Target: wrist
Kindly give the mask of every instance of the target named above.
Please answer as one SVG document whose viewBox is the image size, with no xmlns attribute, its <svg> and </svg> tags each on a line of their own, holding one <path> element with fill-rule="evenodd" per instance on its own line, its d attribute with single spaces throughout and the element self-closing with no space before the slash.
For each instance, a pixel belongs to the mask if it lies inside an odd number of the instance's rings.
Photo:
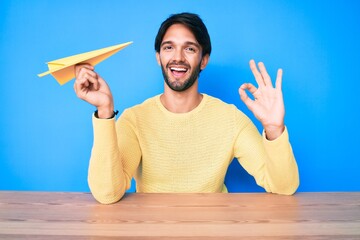
<svg viewBox="0 0 360 240">
<path fill-rule="evenodd" d="M 281 136 L 281 135 L 284 131 L 285 130 L 285 126 L 283 125 L 281 126 L 277 126 L 265 127 L 264 129 L 266 138 L 271 141 L 274 140 L 280 136 Z"/>
<path fill-rule="evenodd" d="M 95 117 L 101 119 L 111 119 L 115 117 L 118 113 L 119 111 L 118 110 L 114 111 L 113 112 L 111 116 L 106 118 L 104 117 L 99 117 L 98 114 L 98 110 L 96 110 L 94 114 Z"/>
<path fill-rule="evenodd" d="M 96 113 L 95 111 L 95 115 L 97 118 L 104 119 L 108 119 L 114 117 L 114 107 L 108 107 L 104 108 L 97 108 Z"/>
</svg>

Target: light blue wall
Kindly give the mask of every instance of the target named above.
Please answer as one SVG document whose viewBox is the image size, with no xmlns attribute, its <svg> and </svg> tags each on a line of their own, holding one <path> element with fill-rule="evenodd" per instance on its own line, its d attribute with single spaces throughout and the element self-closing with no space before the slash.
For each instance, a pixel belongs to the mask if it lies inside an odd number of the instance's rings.
<svg viewBox="0 0 360 240">
<path fill-rule="evenodd" d="M 278 0 L 272 1 L 118 1 L 2 1 L 0 3 L 0 98 L 1 108 L 0 127 L 0 190 L 88 191 L 87 180 L 87 169 L 92 143 L 92 129 L 91 116 L 94 108 L 77 99 L 73 91 L 73 81 L 61 87 L 51 76 L 38 79 L 37 74 L 47 70 L 44 62 L 70 55 L 129 41 L 134 41 L 133 45 L 115 55 L 96 68 L 112 87 L 117 109 L 122 110 L 161 92 L 163 85 L 161 72 L 156 62 L 153 47 L 154 37 L 161 22 L 171 13 L 186 11 L 198 13 L 207 25 L 212 39 L 213 49 L 209 65 L 201 75 L 200 84 L 201 91 L 215 96 L 235 105 L 254 119 L 239 98 L 237 89 L 245 81 L 254 81 L 248 66 L 249 59 L 263 60 L 274 79 L 278 66 L 284 69 L 283 89 L 286 107 L 286 121 L 301 174 L 301 185 L 298 191 L 359 191 L 359 143 L 360 103 L 359 96 L 360 74 L 360 7 L 358 1 L 282 1 Z M 232 163 L 226 183 L 231 191 L 259 191 L 254 182 L 238 165 Z"/>
</svg>

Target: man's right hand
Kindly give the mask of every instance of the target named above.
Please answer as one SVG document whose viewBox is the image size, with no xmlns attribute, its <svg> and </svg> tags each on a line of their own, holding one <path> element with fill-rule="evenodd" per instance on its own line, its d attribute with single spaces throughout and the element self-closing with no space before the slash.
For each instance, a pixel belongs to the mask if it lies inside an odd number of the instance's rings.
<svg viewBox="0 0 360 240">
<path fill-rule="evenodd" d="M 97 108 L 99 118 L 109 118 L 113 116 L 114 112 L 114 107 L 113 98 L 109 87 L 105 81 L 94 71 L 94 67 L 88 64 L 81 64 L 75 66 L 75 74 L 76 78 L 74 88 L 76 95 L 81 99 L 91 104 Z"/>
</svg>

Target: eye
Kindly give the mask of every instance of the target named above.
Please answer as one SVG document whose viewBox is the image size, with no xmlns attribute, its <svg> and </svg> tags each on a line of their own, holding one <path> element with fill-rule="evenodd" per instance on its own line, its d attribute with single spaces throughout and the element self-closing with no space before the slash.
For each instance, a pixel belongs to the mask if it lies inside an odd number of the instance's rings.
<svg viewBox="0 0 360 240">
<path fill-rule="evenodd" d="M 196 52 L 196 49 L 192 47 L 188 47 L 187 46 L 186 51 L 191 52 Z"/>
<path fill-rule="evenodd" d="M 165 51 L 169 51 L 173 49 L 174 48 L 170 45 L 164 45 L 162 49 Z"/>
<path fill-rule="evenodd" d="M 188 52 L 195 53 L 196 52 L 196 48 L 192 47 L 187 47 L 185 50 Z"/>
</svg>

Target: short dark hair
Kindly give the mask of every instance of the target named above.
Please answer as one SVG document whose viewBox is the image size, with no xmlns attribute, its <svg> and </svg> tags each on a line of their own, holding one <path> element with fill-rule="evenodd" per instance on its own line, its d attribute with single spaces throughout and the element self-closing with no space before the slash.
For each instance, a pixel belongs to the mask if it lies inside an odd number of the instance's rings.
<svg viewBox="0 0 360 240">
<path fill-rule="evenodd" d="M 201 18 L 196 14 L 184 12 L 185 13 L 174 14 L 165 20 L 161 25 L 155 39 L 155 48 L 156 52 L 160 53 L 160 47 L 164 36 L 168 28 L 174 24 L 182 24 L 186 26 L 194 35 L 197 41 L 202 47 L 202 56 L 205 56 L 206 54 L 210 55 L 211 51 L 211 44 L 210 37 L 208 33 L 207 29 Z"/>
</svg>

